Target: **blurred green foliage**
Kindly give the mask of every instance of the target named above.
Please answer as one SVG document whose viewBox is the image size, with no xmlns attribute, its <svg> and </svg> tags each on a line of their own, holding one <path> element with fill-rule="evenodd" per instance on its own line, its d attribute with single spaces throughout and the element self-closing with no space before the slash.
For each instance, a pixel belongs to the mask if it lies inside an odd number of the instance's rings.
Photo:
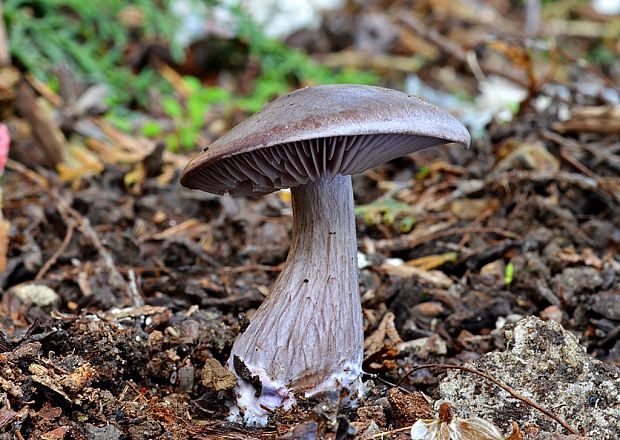
<svg viewBox="0 0 620 440">
<path fill-rule="evenodd" d="M 612 49 L 601 43 L 596 45 L 590 52 L 588 57 L 591 62 L 603 66 L 609 66 L 613 64 L 616 60 L 616 55 Z"/>
<path fill-rule="evenodd" d="M 392 199 L 383 199 L 365 205 L 357 206 L 355 209 L 356 215 L 363 218 L 366 225 L 369 226 L 383 225 L 391 227 L 396 226 L 400 233 L 409 233 L 415 225 L 416 220 L 412 213 L 413 209 L 405 203 Z"/>
<path fill-rule="evenodd" d="M 230 102 L 231 98 L 231 94 L 226 90 L 219 87 L 215 87 L 203 88 L 198 80 L 192 77 L 184 77 L 184 86 L 189 90 L 189 94 L 186 100 L 186 105 L 182 106 L 178 100 L 171 96 L 164 96 L 161 103 L 164 111 L 175 123 L 176 128 L 176 132 L 170 134 L 166 137 L 167 147 L 176 152 L 179 148 L 190 149 L 194 148 L 204 121 L 206 113 L 212 104 L 226 102 Z M 149 134 L 144 132 L 146 125 L 143 129 L 143 134 Z"/>
<path fill-rule="evenodd" d="M 250 55 L 259 61 L 261 73 L 255 83 L 254 91 L 248 97 L 240 97 L 237 101 L 237 106 L 250 112 L 256 112 L 267 102 L 276 96 L 286 93 L 297 83 L 308 85 L 336 83 L 349 83 L 374 84 L 378 82 L 376 75 L 366 72 L 353 71 L 349 70 L 337 71 L 318 64 L 301 51 L 290 48 L 280 41 L 267 37 L 262 31 L 241 9 L 232 9 L 238 19 L 238 37 L 247 42 L 250 49 Z"/>
<path fill-rule="evenodd" d="M 238 7 L 228 7 L 236 22 L 236 38 L 246 44 L 251 58 L 260 68 L 249 93 L 245 95 L 236 94 L 217 87 L 203 87 L 197 78 L 184 77 L 183 81 L 191 93 L 186 99 L 178 95 L 170 83 L 150 66 L 135 72 L 128 66 L 126 57 L 128 45 L 156 41 L 167 43 L 175 60 L 182 63 L 183 49 L 175 43 L 174 35 L 180 24 L 170 9 L 174 0 L 117 0 L 95 1 L 73 0 L 6 0 L 3 5 L 13 60 L 56 91 L 59 83 L 53 69 L 60 64 L 67 66 L 79 80 L 90 83 L 99 82 L 107 84 L 112 92 L 107 101 L 110 111 L 106 118 L 123 130 L 133 130 L 134 111 L 145 112 L 153 108 L 152 96 L 160 97 L 159 107 L 174 122 L 174 132 L 168 133 L 156 122 L 147 122 L 141 126 L 141 134 L 151 137 L 165 137 L 170 149 L 193 148 L 203 126 L 205 115 L 214 103 L 224 104 L 224 110 L 241 109 L 249 113 L 258 111 L 273 98 L 301 85 L 333 83 L 376 83 L 379 79 L 371 73 L 351 71 L 338 71 L 319 65 L 301 51 L 290 48 L 281 42 L 270 38 Z M 119 19 L 129 5 L 141 14 L 138 39 L 133 31 Z M 219 2 L 212 0 L 194 0 L 211 8 Z"/>
<path fill-rule="evenodd" d="M 109 101 L 113 104 L 124 104 L 137 99 L 141 105 L 146 105 L 147 89 L 154 86 L 171 90 L 167 83 L 152 70 L 147 69 L 135 75 L 125 61 L 125 52 L 131 39 L 131 30 L 121 23 L 119 16 L 128 3 L 124 0 L 91 1 L 75 0 L 5 0 L 4 5 L 4 16 L 9 36 L 11 53 L 15 61 L 40 80 L 54 84 L 54 67 L 64 64 L 81 80 L 89 82 L 104 82 L 111 87 L 112 93 Z M 173 0 L 134 0 L 130 3 L 141 11 L 144 17 L 141 30 L 145 39 L 151 40 L 161 38 L 171 43 L 171 53 L 180 58 L 183 49 L 174 45 L 173 37 L 177 23 L 173 16 L 165 11 Z"/>
</svg>

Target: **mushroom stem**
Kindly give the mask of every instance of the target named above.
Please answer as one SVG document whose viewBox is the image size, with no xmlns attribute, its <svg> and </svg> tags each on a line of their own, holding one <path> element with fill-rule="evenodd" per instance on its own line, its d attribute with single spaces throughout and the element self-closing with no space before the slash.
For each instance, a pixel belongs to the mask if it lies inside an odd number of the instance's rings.
<svg viewBox="0 0 620 440">
<path fill-rule="evenodd" d="M 248 413 L 259 418 L 267 413 L 260 407 L 274 408 L 280 406 L 289 407 L 294 401 L 293 392 L 303 392 L 307 396 L 320 392 L 337 390 L 342 387 L 355 391 L 359 382 L 363 353 L 363 325 L 357 278 L 357 252 L 351 176 L 325 176 L 316 181 L 292 189 L 293 215 L 292 241 L 285 267 L 273 286 L 269 295 L 257 310 L 245 332 L 239 335 L 232 348 L 230 366 L 234 365 L 234 356 L 238 357 L 254 376 L 258 376 L 262 386 L 261 392 L 240 378 L 236 391 L 238 406 L 244 410 L 247 423 Z M 243 375 L 237 368 L 237 376 Z"/>
</svg>

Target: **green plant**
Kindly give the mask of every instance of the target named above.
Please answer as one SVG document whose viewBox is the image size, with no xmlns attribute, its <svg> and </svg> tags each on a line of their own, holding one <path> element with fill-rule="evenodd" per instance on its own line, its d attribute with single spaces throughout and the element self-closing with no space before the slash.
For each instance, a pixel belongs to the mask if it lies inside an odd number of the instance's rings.
<svg viewBox="0 0 620 440">
<path fill-rule="evenodd" d="M 505 274 L 504 278 L 505 284 L 508 289 L 510 289 L 512 283 L 514 278 L 514 266 L 512 263 L 508 263 L 505 268 Z"/>
<path fill-rule="evenodd" d="M 425 179 L 429 176 L 431 172 L 429 167 L 425 165 L 420 166 L 420 167 L 416 173 L 415 178 L 416 180 L 420 180 L 420 181 Z"/>
<path fill-rule="evenodd" d="M 357 216 L 363 217 L 365 224 L 369 226 L 373 226 L 381 224 L 388 226 L 396 225 L 400 233 L 409 233 L 417 221 L 412 214 L 412 209 L 409 205 L 393 199 L 384 199 L 356 207 L 355 211 Z"/>
<path fill-rule="evenodd" d="M 601 43 L 596 45 L 588 54 L 588 58 L 592 63 L 597 64 L 603 66 L 608 66 L 612 64 L 617 61 L 617 57 L 613 50 Z"/>
<path fill-rule="evenodd" d="M 146 69 L 138 75 L 132 72 L 125 59 L 125 52 L 131 39 L 131 29 L 119 20 L 119 16 L 128 5 L 125 0 L 88 1 L 76 0 L 6 0 L 3 5 L 4 18 L 7 25 L 11 53 L 15 61 L 43 82 L 54 82 L 54 67 L 65 64 L 79 80 L 91 82 L 104 82 L 112 86 L 111 103 L 125 104 L 137 99 L 141 104 L 146 103 L 147 89 L 155 84 L 166 88 L 166 84 L 153 70 Z M 149 0 L 133 0 L 130 6 L 141 14 L 140 32 L 145 39 L 162 38 L 170 42 L 172 53 L 180 56 L 183 50 L 174 43 L 173 36 L 177 25 L 174 15 L 166 13 L 172 0 L 153 1 Z"/>
<path fill-rule="evenodd" d="M 336 83 L 358 83 L 369 84 L 378 82 L 378 78 L 374 74 L 346 70 L 338 71 L 317 64 L 309 56 L 298 50 L 290 48 L 280 41 L 269 38 L 241 9 L 235 7 L 230 9 L 238 22 L 237 37 L 246 43 L 249 48 L 250 54 L 260 66 L 260 73 L 255 79 L 251 92 L 247 95 L 234 95 L 219 87 L 202 88 L 199 79 L 191 77 L 184 77 L 184 83 L 189 92 L 184 104 L 176 97 L 171 94 L 162 97 L 161 104 L 164 111 L 173 121 L 176 127 L 175 132 L 166 136 L 167 147 L 173 150 L 195 148 L 202 128 L 206 112 L 216 103 L 224 103 L 230 108 L 241 109 L 249 113 L 257 112 L 272 99 L 301 85 Z M 158 135 L 156 127 L 150 125 L 143 127 L 143 134 Z"/>
<path fill-rule="evenodd" d="M 236 98 L 236 105 L 240 108 L 249 112 L 255 112 L 261 109 L 264 105 L 275 97 L 301 85 L 314 85 L 319 84 L 342 83 L 376 84 L 379 80 L 377 76 L 371 73 L 351 70 L 336 70 L 319 64 L 314 61 L 306 54 L 299 50 L 290 48 L 280 41 L 267 37 L 264 33 L 239 7 L 231 9 L 238 21 L 237 37 L 247 42 L 250 52 L 250 56 L 258 61 L 260 68 L 260 75 L 256 80 L 252 91 L 248 96 Z"/>
<path fill-rule="evenodd" d="M 215 103 L 226 103 L 227 109 L 236 108 L 253 114 L 275 97 L 303 85 L 334 83 L 377 83 L 378 77 L 368 73 L 345 70 L 335 70 L 318 64 L 305 54 L 269 37 L 237 6 L 229 7 L 220 0 L 194 0 L 197 5 L 228 7 L 237 24 L 237 38 L 245 43 L 253 60 L 259 67 L 259 74 L 253 81 L 250 94 L 235 94 L 218 87 L 202 87 L 199 79 L 191 77 L 183 78 L 184 87 L 189 91 L 180 99 L 173 85 L 156 70 L 148 66 L 135 73 L 128 64 L 127 48 L 151 41 L 166 42 L 177 61 L 181 61 L 183 50 L 176 42 L 174 37 L 179 24 L 171 9 L 174 0 L 108 0 L 104 2 L 75 0 L 5 0 L 4 5 L 4 18 L 7 24 L 12 55 L 15 61 L 54 90 L 58 90 L 60 81 L 54 72 L 55 66 L 64 65 L 83 83 L 101 82 L 108 84 L 111 92 L 107 100 L 110 111 L 105 117 L 120 129 L 128 132 L 133 130 L 136 112 L 144 112 L 151 108 L 153 96 L 158 96 L 165 114 L 173 120 L 174 131 L 166 134 L 158 122 L 142 123 L 141 134 L 154 138 L 165 136 L 168 146 L 173 150 L 195 147 L 204 124 L 205 114 Z M 128 25 L 119 18 L 130 9 L 139 16 L 138 24 Z"/>
<path fill-rule="evenodd" d="M 196 147 L 197 141 L 201 131 L 206 113 L 213 104 L 220 103 L 230 102 L 231 98 L 231 94 L 227 91 L 218 87 L 203 87 L 198 79 L 191 77 L 185 77 L 183 81 L 185 87 L 188 92 L 184 107 L 174 96 L 167 96 L 163 97 L 161 104 L 164 111 L 173 121 L 175 125 L 175 132 L 168 135 L 166 138 L 168 148 L 175 152 L 178 148 L 188 149 L 192 149 Z M 153 126 L 149 129 L 153 132 Z"/>
</svg>

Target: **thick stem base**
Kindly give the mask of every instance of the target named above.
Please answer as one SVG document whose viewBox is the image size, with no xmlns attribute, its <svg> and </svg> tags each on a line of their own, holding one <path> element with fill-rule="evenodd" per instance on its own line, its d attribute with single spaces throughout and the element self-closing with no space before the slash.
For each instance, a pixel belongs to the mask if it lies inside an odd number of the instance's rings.
<svg viewBox="0 0 620 440">
<path fill-rule="evenodd" d="M 237 339 L 233 345 L 229 367 L 233 369 L 232 360 L 237 355 L 252 374 L 258 376 L 262 385 L 260 394 L 240 377 L 236 390 L 238 406 L 248 415 L 260 418 L 266 415 L 261 405 L 271 408 L 282 406 L 289 407 L 294 403 L 293 393 L 302 392 L 307 396 L 320 392 L 347 388 L 354 392 L 358 385 L 363 355 L 363 336 L 362 317 L 357 278 L 357 255 L 354 208 L 350 175 L 323 178 L 304 186 L 292 189 L 293 211 L 293 237 L 285 268 L 276 281 L 269 295 L 255 313 L 248 328 Z"/>
</svg>

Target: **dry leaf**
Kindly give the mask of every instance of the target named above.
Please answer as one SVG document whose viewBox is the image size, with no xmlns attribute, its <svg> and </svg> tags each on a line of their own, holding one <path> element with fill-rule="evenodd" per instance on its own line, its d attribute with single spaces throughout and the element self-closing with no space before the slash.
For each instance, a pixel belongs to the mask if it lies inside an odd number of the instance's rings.
<svg viewBox="0 0 620 440">
<path fill-rule="evenodd" d="M 66 149 L 64 161 L 58 164 L 57 169 L 60 179 L 64 181 L 77 182 L 84 177 L 100 174 L 104 169 L 104 165 L 95 154 L 82 145 L 71 143 Z"/>
<path fill-rule="evenodd" d="M 520 430 L 519 426 L 516 421 L 512 421 L 511 424 L 512 428 L 512 432 L 510 436 L 505 439 L 506 440 L 521 440 L 523 439 L 523 435 L 521 431 Z"/>
<path fill-rule="evenodd" d="M 385 345 L 385 341 L 386 335 L 390 340 L 390 345 L 392 346 L 403 342 L 396 329 L 394 323 L 395 315 L 391 312 L 386 313 L 378 327 L 364 342 L 365 352 L 365 357 L 368 357 L 377 352 Z"/>
<path fill-rule="evenodd" d="M 502 172 L 510 170 L 519 169 L 542 171 L 558 171 L 560 166 L 558 159 L 549 152 L 541 142 L 534 142 L 532 143 L 525 143 L 521 145 L 498 163 L 493 171 L 498 172 Z"/>
<path fill-rule="evenodd" d="M 94 152 L 106 163 L 135 163 L 140 161 L 147 154 L 132 151 L 128 151 L 120 146 L 119 144 L 111 144 L 95 138 L 89 138 L 86 142 L 87 147 Z"/>
<path fill-rule="evenodd" d="M 152 238 L 158 240 L 164 240 L 171 237 L 180 237 L 190 239 L 198 238 L 204 236 L 212 227 L 195 219 L 189 219 L 179 224 L 166 229 L 153 235 Z"/>
<path fill-rule="evenodd" d="M 455 418 L 451 424 L 453 426 L 451 430 L 455 432 L 455 438 L 466 440 L 505 440 L 504 437 L 497 427 L 490 422 L 480 418 L 475 417 L 468 419 L 461 419 Z"/>
<path fill-rule="evenodd" d="M 425 270 L 429 271 L 437 268 L 448 262 L 456 262 L 458 257 L 458 253 L 454 252 L 447 252 L 447 253 L 435 255 L 430 255 L 407 261 L 405 264 L 408 266 L 415 267 Z"/>
<path fill-rule="evenodd" d="M 427 419 L 420 419 L 412 426 L 411 435 L 412 440 L 450 440 L 450 432 L 448 424 L 440 421 L 441 420 Z"/>
<path fill-rule="evenodd" d="M 11 423 L 17 418 L 18 414 L 5 406 L 1 408 L 0 409 L 0 430 L 4 430 L 5 427 Z"/>
<path fill-rule="evenodd" d="M 572 264 L 578 263 L 582 263 L 600 270 L 603 266 L 603 261 L 598 257 L 594 253 L 591 248 L 585 248 L 581 253 L 577 253 L 577 251 L 572 247 L 568 247 L 561 250 L 557 253 L 557 257 L 558 257 L 564 262 Z"/>
<path fill-rule="evenodd" d="M 484 198 L 480 199 L 461 199 L 450 202 L 449 207 L 450 212 L 458 218 L 462 220 L 473 220 L 477 218 L 487 211 L 491 211 L 492 212 L 498 209 L 500 205 L 499 200 L 494 198 Z"/>
<path fill-rule="evenodd" d="M 142 161 L 135 163 L 133 169 L 124 175 L 124 183 L 127 188 L 130 188 L 131 193 L 137 195 L 141 194 L 142 187 L 146 179 L 146 170 L 144 165 Z"/>
<path fill-rule="evenodd" d="M 177 164 L 167 164 L 163 166 L 162 173 L 158 175 L 156 179 L 161 186 L 169 185 L 175 175 L 175 173 L 179 167 Z"/>
</svg>

